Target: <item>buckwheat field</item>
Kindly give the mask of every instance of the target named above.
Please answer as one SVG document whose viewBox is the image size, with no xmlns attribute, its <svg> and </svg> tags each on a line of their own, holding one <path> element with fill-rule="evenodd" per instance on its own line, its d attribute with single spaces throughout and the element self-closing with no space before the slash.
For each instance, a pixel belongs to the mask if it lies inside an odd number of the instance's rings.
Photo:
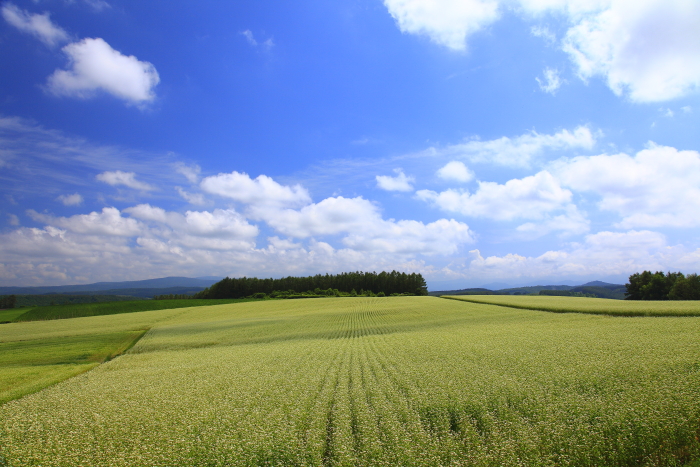
<svg viewBox="0 0 700 467">
<path fill-rule="evenodd" d="M 147 332 L 129 351 L 86 372 L 0 406 L 0 465 L 16 466 L 395 466 L 683 466 L 700 458 L 700 317 L 627 317 L 574 313 L 563 314 L 428 297 L 386 297 L 263 301 L 42 322 L 14 323 L 0 326 L 0 343 L 101 332 L 128 333 Z"/>
</svg>

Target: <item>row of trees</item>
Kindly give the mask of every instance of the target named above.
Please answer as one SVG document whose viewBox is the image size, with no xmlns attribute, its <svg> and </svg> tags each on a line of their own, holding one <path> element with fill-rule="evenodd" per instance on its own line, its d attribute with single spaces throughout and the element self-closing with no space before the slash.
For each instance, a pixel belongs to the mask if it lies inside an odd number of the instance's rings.
<svg viewBox="0 0 700 467">
<path fill-rule="evenodd" d="M 359 289 L 364 294 L 377 295 L 381 293 L 385 295 L 400 294 L 427 295 L 427 285 L 421 274 L 412 273 L 408 274 L 401 272 L 393 271 L 391 272 L 353 272 L 334 275 L 327 274 L 304 277 L 288 277 L 279 279 L 237 278 L 227 278 L 196 294 L 193 298 L 210 299 L 233 298 L 244 298 L 260 293 L 272 296 L 274 292 L 285 291 L 292 294 L 296 291 L 334 290 L 342 294 L 351 294 Z"/>
<path fill-rule="evenodd" d="M 157 295 L 152 298 L 155 300 L 173 300 L 186 299 L 190 299 L 194 298 L 193 296 L 185 294 L 166 294 L 162 295 Z"/>
<path fill-rule="evenodd" d="M 669 272 L 665 274 L 659 271 L 653 273 L 650 271 L 644 271 L 641 273 L 635 273 L 629 277 L 629 283 L 625 284 L 627 290 L 625 294 L 627 300 L 700 300 L 700 277 L 696 274 L 690 274 L 686 276 L 680 272 L 673 273 Z"/>
<path fill-rule="evenodd" d="M 0 296 L 0 309 L 6 309 L 15 308 L 16 304 L 16 296 L 14 295 L 11 295 L 7 296 Z"/>
</svg>

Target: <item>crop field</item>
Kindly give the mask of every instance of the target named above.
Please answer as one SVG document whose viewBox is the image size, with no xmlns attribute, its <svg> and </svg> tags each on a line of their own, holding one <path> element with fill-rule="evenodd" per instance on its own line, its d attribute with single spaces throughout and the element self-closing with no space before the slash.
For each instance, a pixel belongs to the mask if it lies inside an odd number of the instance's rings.
<svg viewBox="0 0 700 467">
<path fill-rule="evenodd" d="M 430 297 L 389 297 L 264 301 L 61 320 L 4 324 L 0 328 L 0 345 L 20 345 L 29 338 L 56 346 L 63 337 L 72 342 L 66 352 L 76 358 L 81 347 L 98 348 L 91 336 L 109 334 L 124 336 L 150 329 L 130 350 L 81 374 L 0 406 L 0 454 L 10 466 L 325 466 L 473 466 L 684 466 L 700 458 L 700 317 L 615 317 L 580 313 L 560 314 Z M 40 362 L 47 352 L 23 349 L 33 359 Z"/>
<path fill-rule="evenodd" d="M 563 313 L 576 313 L 599 314 L 617 316 L 677 316 L 700 317 L 700 302 L 696 301 L 634 301 L 576 297 L 538 296 L 490 295 L 459 295 L 457 296 L 442 296 L 446 298 L 484 304 L 491 304 L 522 309 L 540 310 Z"/>
</svg>

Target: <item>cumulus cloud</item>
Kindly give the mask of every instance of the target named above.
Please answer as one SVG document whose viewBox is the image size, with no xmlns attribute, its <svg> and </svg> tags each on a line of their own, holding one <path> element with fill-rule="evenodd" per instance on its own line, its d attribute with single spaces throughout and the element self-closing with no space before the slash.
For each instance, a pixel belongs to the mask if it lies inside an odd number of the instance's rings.
<svg viewBox="0 0 700 467">
<path fill-rule="evenodd" d="M 540 88 L 543 92 L 548 93 L 554 95 L 561 86 L 563 82 L 560 78 L 558 70 L 547 67 L 543 72 L 544 79 L 542 80 L 537 76 L 536 80 Z"/>
<path fill-rule="evenodd" d="M 465 164 L 459 161 L 451 161 L 437 171 L 437 176 L 445 180 L 463 183 L 469 182 L 474 178 L 474 174 L 468 168 Z"/>
<path fill-rule="evenodd" d="M 28 210 L 27 213 L 33 220 L 75 233 L 93 235 L 121 236 L 126 237 L 134 236 L 140 234 L 143 230 L 142 224 L 133 219 L 122 217 L 118 209 L 111 207 L 104 207 L 101 212 L 92 212 L 89 214 L 82 214 L 69 217 L 55 217 L 48 215 L 39 213 L 33 210 Z"/>
<path fill-rule="evenodd" d="M 404 192 L 413 191 L 413 186 L 410 184 L 415 181 L 414 177 L 406 176 L 401 169 L 394 169 L 394 173 L 398 174 L 394 177 L 388 176 L 376 176 L 377 187 L 387 191 L 400 191 Z"/>
<path fill-rule="evenodd" d="M 203 179 L 200 186 L 205 192 L 232 199 L 239 202 L 259 206 L 272 206 L 276 207 L 299 206 L 309 203 L 311 199 L 307 190 L 300 185 L 289 186 L 281 185 L 268 176 L 260 175 L 252 180 L 248 174 L 235 171 L 229 174 L 220 174 Z"/>
<path fill-rule="evenodd" d="M 571 204 L 566 206 L 563 213 L 558 215 L 548 215 L 543 221 L 537 222 L 528 222 L 517 227 L 516 231 L 522 234 L 526 238 L 530 239 L 540 237 L 550 233 L 555 232 L 564 237 L 572 235 L 578 235 L 586 233 L 590 230 L 590 221 L 579 211 L 575 205 Z"/>
<path fill-rule="evenodd" d="M 114 49 L 101 38 L 87 38 L 80 41 L 66 45 L 62 50 L 69 57 L 69 69 L 63 70 L 57 70 L 48 78 L 47 86 L 50 91 L 57 95 L 84 98 L 92 97 L 99 91 L 103 91 L 130 103 L 142 105 L 155 99 L 154 87 L 159 83 L 160 79 L 155 67 L 149 62 L 140 61 L 134 56 L 127 56 Z"/>
<path fill-rule="evenodd" d="M 560 160 L 550 168 L 565 185 L 576 191 L 591 192 L 600 197 L 599 209 L 615 212 L 622 217 L 619 227 L 624 228 L 653 227 L 694 227 L 700 224 L 700 154 L 696 151 L 680 151 L 674 148 L 651 144 L 648 148 L 639 152 L 633 157 L 626 154 L 602 155 Z"/>
<path fill-rule="evenodd" d="M 665 236 L 657 232 L 632 230 L 625 232 L 613 232 L 605 231 L 587 235 L 582 242 L 572 243 L 561 249 L 548 251 L 538 256 L 525 256 L 513 253 L 500 256 L 492 256 L 484 257 L 479 250 L 472 250 L 465 260 L 452 266 L 452 270 L 463 277 L 479 278 L 480 280 L 515 279 L 559 278 L 627 276 L 632 273 L 644 270 L 687 270 L 694 268 L 700 258 L 700 250 L 690 251 L 681 245 L 669 246 Z"/>
<path fill-rule="evenodd" d="M 52 23 L 48 13 L 40 14 L 32 14 L 19 8 L 11 3 L 7 3 L 2 6 L 2 14 L 4 19 L 10 24 L 20 30 L 35 36 L 47 45 L 52 47 L 69 40 L 69 36 L 66 31 Z"/>
<path fill-rule="evenodd" d="M 686 0 L 644 0 L 640 1 L 612 0 L 606 7 L 587 15 L 582 15 L 568 31 L 563 43 L 564 48 L 577 68 L 579 76 L 585 80 L 595 76 L 605 77 L 610 88 L 618 95 L 627 95 L 632 101 L 643 102 L 663 101 L 680 97 L 697 90 L 700 85 L 700 55 L 697 51 L 700 35 L 697 20 L 700 15 L 700 3 Z"/>
<path fill-rule="evenodd" d="M 499 18 L 498 1 L 490 0 L 385 0 L 384 3 L 400 30 L 405 33 L 418 34 L 427 36 L 434 42 L 454 50 L 461 51 L 466 50 L 468 36 L 486 27 Z"/>
<path fill-rule="evenodd" d="M 533 176 L 526 177 L 522 179 L 513 179 L 503 184 L 492 182 L 479 182 L 479 186 L 475 193 L 451 189 L 439 193 L 429 190 L 419 190 L 416 194 L 419 199 L 428 202 L 442 210 L 460 213 L 467 216 L 489 218 L 499 220 L 509 220 L 521 218 L 530 219 L 541 219 L 548 213 L 561 209 L 570 204 L 572 197 L 572 192 L 561 187 L 558 180 L 545 170 Z"/>
<path fill-rule="evenodd" d="M 691 0 L 421 0 L 385 0 L 385 5 L 402 32 L 429 36 L 436 43 L 454 50 L 464 50 L 469 36 L 498 20 L 499 6 L 507 7 L 529 19 L 541 18 L 545 13 L 566 17 L 571 24 L 561 44 L 582 79 L 587 80 L 595 76 L 601 76 L 617 95 L 626 95 L 634 102 L 652 102 L 674 99 L 697 91 L 700 86 L 700 56 L 697 52 L 697 45 L 700 41 L 700 30 L 697 26 L 697 19 L 700 15 L 700 2 Z M 551 41 L 557 40 L 547 28 L 538 25 L 532 28 L 532 33 Z M 544 87 L 552 89 L 557 80 L 550 81 L 545 73 Z"/>
<path fill-rule="evenodd" d="M 449 254 L 454 252 L 463 244 L 473 242 L 473 234 L 467 225 L 456 221 L 443 219 L 427 224 L 410 220 L 387 220 L 383 219 L 376 205 L 361 197 L 352 198 L 333 197 L 305 206 L 298 210 L 290 209 L 277 210 L 254 208 L 250 210 L 250 216 L 264 221 L 278 232 L 292 238 L 304 238 L 345 234 L 342 242 L 353 250 L 383 252 L 401 254 Z"/>
<path fill-rule="evenodd" d="M 596 136 L 587 126 L 580 126 L 571 131 L 565 129 L 552 135 L 542 134 L 534 132 L 521 135 L 513 138 L 505 137 L 488 141 L 472 140 L 458 144 L 448 146 L 444 148 L 432 148 L 428 149 L 429 154 L 465 159 L 474 162 L 483 162 L 514 167 L 527 167 L 546 150 L 558 150 L 582 148 L 587 149 L 592 149 L 596 142 Z"/>
<path fill-rule="evenodd" d="M 216 209 L 212 211 L 187 211 L 184 215 L 176 212 L 168 212 L 161 208 L 152 206 L 147 203 L 123 210 L 132 217 L 138 219 L 145 224 L 155 226 L 139 237 L 140 245 L 150 247 L 167 245 L 169 250 L 173 247 L 183 247 L 216 250 L 242 250 L 254 248 L 256 238 L 259 232 L 257 227 L 248 223 L 243 216 L 232 209 Z"/>
<path fill-rule="evenodd" d="M 101 173 L 96 176 L 96 179 L 113 186 L 126 186 L 133 189 L 144 191 L 150 191 L 156 189 L 147 183 L 136 180 L 134 172 L 123 172 L 118 170 L 116 171 L 108 171 Z"/>
<path fill-rule="evenodd" d="M 66 206 L 79 206 L 84 202 L 83 198 L 80 194 L 77 193 L 69 195 L 61 195 L 56 198 L 56 200 L 61 202 Z"/>
</svg>

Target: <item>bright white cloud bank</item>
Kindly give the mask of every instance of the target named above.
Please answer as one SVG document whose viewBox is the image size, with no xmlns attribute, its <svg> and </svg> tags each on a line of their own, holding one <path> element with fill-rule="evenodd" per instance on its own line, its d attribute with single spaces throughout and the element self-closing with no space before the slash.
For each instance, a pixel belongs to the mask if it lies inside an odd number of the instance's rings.
<svg viewBox="0 0 700 467">
<path fill-rule="evenodd" d="M 565 186 L 577 191 L 590 192 L 598 196 L 600 209 L 617 213 L 622 219 L 618 226 L 622 228 L 657 227 L 695 227 L 700 225 L 700 154 L 696 151 L 679 151 L 674 148 L 651 144 L 648 149 L 639 152 L 633 157 L 626 154 L 602 155 L 587 157 L 577 157 L 570 160 L 563 160 L 553 164 L 553 170 Z"/>
<path fill-rule="evenodd" d="M 154 66 L 150 62 L 139 61 L 135 56 L 127 56 L 114 49 L 101 38 L 88 38 L 67 45 L 62 49 L 69 59 L 70 68 L 65 70 L 56 70 L 48 79 L 47 85 L 49 90 L 57 95 L 70 96 L 83 98 L 92 97 L 98 91 L 103 91 L 133 104 L 143 104 L 153 100 L 155 96 L 154 89 L 160 80 L 159 76 Z"/>
<path fill-rule="evenodd" d="M 529 257 L 516 254 L 483 257 L 479 250 L 471 250 L 469 256 L 448 266 L 445 272 L 460 276 L 479 277 L 490 280 L 519 278 L 523 280 L 546 277 L 555 278 L 578 276 L 585 277 L 628 276 L 630 272 L 646 270 L 695 270 L 700 259 L 700 249 L 690 250 L 680 245 L 669 245 L 664 236 L 656 232 L 631 230 L 626 232 L 612 232 L 606 231 L 586 236 L 582 242 L 571 243 L 561 250 L 550 250 L 539 256 Z"/>
<path fill-rule="evenodd" d="M 385 5 L 402 32 L 425 35 L 435 42 L 454 50 L 465 50 L 469 36 L 481 30 L 498 19 L 498 9 L 516 7 L 526 19 L 538 21 L 550 14 L 568 17 L 570 26 L 562 41 L 562 47 L 568 54 L 580 77 L 585 80 L 600 75 L 617 95 L 628 95 L 631 100 L 641 102 L 661 101 L 676 98 L 698 90 L 700 86 L 700 56 L 697 45 L 700 41 L 700 30 L 697 19 L 700 15 L 700 2 L 693 0 L 472 0 L 385 0 Z M 554 74 L 545 72 L 545 80 L 540 84 L 546 92 L 554 92 L 560 83 Z M 537 28 L 541 36 L 545 28 Z"/>
<path fill-rule="evenodd" d="M 479 182 L 479 186 L 475 193 L 451 189 L 438 193 L 428 190 L 421 190 L 416 193 L 419 199 L 430 202 L 442 210 L 460 213 L 467 216 L 492 218 L 498 220 L 510 220 L 519 218 L 534 219 L 542 218 L 547 213 L 564 207 L 571 202 L 572 194 L 569 190 L 562 188 L 557 180 L 547 171 L 542 171 L 535 175 L 519 179 L 514 179 L 502 184 L 491 182 Z"/>
<path fill-rule="evenodd" d="M 69 40 L 69 37 L 66 31 L 52 23 L 48 13 L 40 14 L 32 14 L 19 8 L 11 3 L 7 3 L 2 6 L 2 16 L 7 22 L 22 31 L 33 35 L 42 41 L 47 45 L 52 47 Z"/>
</svg>

